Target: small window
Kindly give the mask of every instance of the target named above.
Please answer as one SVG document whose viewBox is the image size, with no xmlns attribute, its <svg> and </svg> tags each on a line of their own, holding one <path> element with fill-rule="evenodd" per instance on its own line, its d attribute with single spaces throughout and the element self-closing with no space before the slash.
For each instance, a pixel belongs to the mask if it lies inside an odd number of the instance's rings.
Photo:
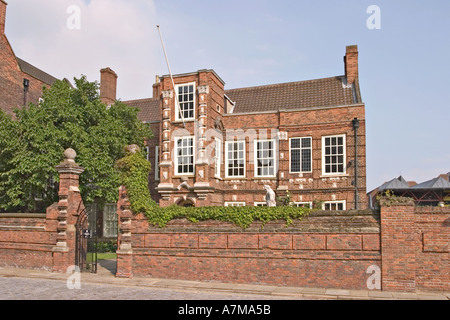
<svg viewBox="0 0 450 320">
<path fill-rule="evenodd" d="M 156 181 L 160 180 L 159 160 L 159 146 L 155 146 L 155 160 L 154 165 L 155 175 L 155 179 Z"/>
<path fill-rule="evenodd" d="M 245 141 L 230 141 L 226 143 L 225 157 L 226 155 L 226 177 L 245 177 Z"/>
<path fill-rule="evenodd" d="M 216 138 L 215 141 L 215 159 L 214 157 L 215 165 L 215 177 L 220 178 L 221 174 L 221 158 L 222 146 L 222 142 L 220 139 Z"/>
<path fill-rule="evenodd" d="M 309 208 L 312 209 L 312 202 L 294 202 L 294 206 L 299 207 Z"/>
<path fill-rule="evenodd" d="M 274 177 L 276 173 L 275 156 L 275 140 L 255 140 L 255 177 Z"/>
<path fill-rule="evenodd" d="M 175 139 L 176 150 L 175 161 L 175 173 L 178 175 L 190 175 L 194 174 L 194 137 L 182 137 Z"/>
<path fill-rule="evenodd" d="M 290 138 L 290 172 L 293 173 L 312 172 L 312 137 L 306 137 L 304 138 Z"/>
<path fill-rule="evenodd" d="M 328 201 L 323 203 L 322 208 L 323 210 L 332 211 L 338 211 L 345 210 L 346 205 L 345 201 Z"/>
<path fill-rule="evenodd" d="M 345 165 L 345 160 L 346 156 L 345 151 L 345 135 L 339 135 L 335 136 L 328 136 L 322 137 L 322 173 L 325 175 L 344 174 L 346 170 Z"/>
<path fill-rule="evenodd" d="M 227 207 L 232 207 L 232 206 L 236 207 L 245 206 L 245 202 L 225 202 L 224 206 L 225 205 Z"/>
<path fill-rule="evenodd" d="M 259 207 L 263 206 L 267 206 L 267 203 L 265 202 L 254 202 L 254 206 L 259 206 Z"/>
<path fill-rule="evenodd" d="M 195 117 L 195 86 L 194 82 L 189 84 L 176 86 L 176 89 L 179 107 L 176 113 L 176 120 L 193 120 Z"/>
</svg>

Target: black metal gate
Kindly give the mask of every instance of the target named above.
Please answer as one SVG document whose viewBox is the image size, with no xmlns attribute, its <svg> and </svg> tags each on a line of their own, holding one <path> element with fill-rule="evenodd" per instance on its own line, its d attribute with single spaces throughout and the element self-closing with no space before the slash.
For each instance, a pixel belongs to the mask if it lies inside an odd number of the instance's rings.
<svg viewBox="0 0 450 320">
<path fill-rule="evenodd" d="M 78 209 L 78 213 L 79 213 L 76 225 L 76 241 L 75 264 L 79 267 L 81 272 L 88 272 L 97 273 L 97 214 L 95 210 L 89 211 L 88 212 L 81 202 Z"/>
</svg>

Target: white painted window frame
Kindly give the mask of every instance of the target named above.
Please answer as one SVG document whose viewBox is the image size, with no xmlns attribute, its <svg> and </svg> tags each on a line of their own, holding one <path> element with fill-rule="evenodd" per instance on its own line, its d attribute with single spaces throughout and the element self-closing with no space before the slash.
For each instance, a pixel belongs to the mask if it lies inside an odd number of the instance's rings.
<svg viewBox="0 0 450 320">
<path fill-rule="evenodd" d="M 228 178 L 245 178 L 246 174 L 246 144 L 245 140 L 233 140 L 231 141 L 226 141 L 225 144 L 225 177 Z M 242 175 L 229 175 L 229 160 L 228 156 L 229 150 L 229 144 L 233 144 L 238 143 L 242 143 L 243 145 L 243 164 L 244 162 L 243 170 L 244 174 Z M 240 160 L 242 159 L 238 159 L 236 160 Z M 237 159 L 232 159 L 235 160 Z"/>
<path fill-rule="evenodd" d="M 215 163 L 215 167 L 214 171 L 216 179 L 217 178 L 221 178 L 221 170 L 222 152 L 223 145 L 222 144 L 222 140 L 216 137 L 215 140 L 215 154 L 214 159 Z"/>
<path fill-rule="evenodd" d="M 322 205 L 322 210 L 326 210 L 325 207 L 328 204 L 332 205 L 334 204 L 338 205 L 336 204 L 343 204 L 343 208 L 342 210 L 346 210 L 346 201 L 344 200 L 337 200 L 335 201 L 325 201 Z M 342 211 L 341 210 L 337 210 L 338 209 L 334 210 L 328 210 L 331 211 Z"/>
<path fill-rule="evenodd" d="M 177 95 L 176 100 L 175 99 L 177 105 L 176 108 L 175 117 L 175 121 L 190 121 L 195 120 L 196 114 L 196 83 L 194 82 L 191 82 L 187 83 L 175 85 L 175 94 Z M 180 87 L 190 86 L 191 84 L 193 87 L 193 117 L 185 118 L 181 117 L 179 113 L 183 114 L 181 108 L 179 96 L 178 92 Z"/>
<path fill-rule="evenodd" d="M 255 139 L 254 142 L 254 176 L 258 178 L 271 178 L 276 177 L 277 171 L 277 164 L 278 166 L 277 159 L 277 150 L 276 146 L 277 140 L 275 139 Z M 261 142 L 272 142 L 273 154 L 273 175 L 258 175 L 258 143 L 260 143 Z"/>
<path fill-rule="evenodd" d="M 321 158 L 322 164 L 322 175 L 325 176 L 339 176 L 346 175 L 347 168 L 346 161 L 347 163 L 346 156 L 346 150 L 347 146 L 346 141 L 346 135 L 344 134 L 339 134 L 337 135 L 332 135 L 322 136 L 322 154 Z M 325 139 L 328 138 L 335 138 L 333 137 L 338 138 L 342 137 L 343 139 L 343 172 L 334 172 L 326 173 L 326 169 L 325 156 L 326 158 L 325 151 L 325 147 L 326 149 L 325 143 Z"/>
<path fill-rule="evenodd" d="M 304 202 L 298 201 L 300 202 L 294 202 L 294 206 L 299 207 L 301 207 L 298 205 L 305 205 L 305 207 L 307 207 L 311 209 L 312 209 L 312 202 Z"/>
<path fill-rule="evenodd" d="M 155 160 L 154 164 L 155 176 L 155 181 L 159 181 L 160 180 L 160 176 L 159 159 L 159 146 L 155 146 Z"/>
<path fill-rule="evenodd" d="M 174 159 L 175 169 L 174 167 L 175 176 L 193 176 L 195 175 L 195 171 L 196 151 L 196 143 L 195 136 L 179 136 L 181 137 L 176 137 L 174 138 L 175 142 L 174 148 L 175 150 Z M 182 173 L 178 172 L 178 162 L 179 158 L 178 153 L 178 141 L 184 139 L 192 139 L 192 143 L 193 143 L 192 147 L 192 151 L 193 163 L 192 162 L 193 168 L 193 172 L 186 173 Z"/>
</svg>

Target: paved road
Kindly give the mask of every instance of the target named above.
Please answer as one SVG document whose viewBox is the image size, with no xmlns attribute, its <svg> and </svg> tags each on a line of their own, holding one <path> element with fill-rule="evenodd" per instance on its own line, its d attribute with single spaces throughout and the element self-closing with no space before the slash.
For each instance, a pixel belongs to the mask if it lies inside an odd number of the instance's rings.
<svg viewBox="0 0 450 320">
<path fill-rule="evenodd" d="M 158 288 L 114 285 L 110 284 L 85 283 L 81 280 L 81 289 L 69 289 L 66 281 L 43 279 L 0 276 L 0 300 L 108 300 L 112 299 L 123 300 L 263 300 L 286 299 L 286 297 L 276 297 L 267 295 L 214 292 L 203 292 L 195 291 Z M 295 297 L 296 301 L 302 299 L 301 297 Z"/>
</svg>

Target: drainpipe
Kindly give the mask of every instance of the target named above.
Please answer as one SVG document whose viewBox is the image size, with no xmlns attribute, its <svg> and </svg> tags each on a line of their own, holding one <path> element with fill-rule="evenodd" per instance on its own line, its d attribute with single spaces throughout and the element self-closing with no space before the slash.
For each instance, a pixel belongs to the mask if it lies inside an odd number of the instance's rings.
<svg viewBox="0 0 450 320">
<path fill-rule="evenodd" d="M 29 80 L 24 78 L 23 80 L 24 94 L 24 107 L 26 107 L 27 99 L 27 94 L 29 87 Z"/>
<path fill-rule="evenodd" d="M 352 121 L 354 133 L 355 156 L 355 162 L 354 166 L 355 174 L 355 179 L 354 183 L 355 187 L 355 210 L 359 210 L 359 204 L 358 183 L 358 142 L 357 144 L 358 136 L 359 120 L 355 117 Z"/>
</svg>

